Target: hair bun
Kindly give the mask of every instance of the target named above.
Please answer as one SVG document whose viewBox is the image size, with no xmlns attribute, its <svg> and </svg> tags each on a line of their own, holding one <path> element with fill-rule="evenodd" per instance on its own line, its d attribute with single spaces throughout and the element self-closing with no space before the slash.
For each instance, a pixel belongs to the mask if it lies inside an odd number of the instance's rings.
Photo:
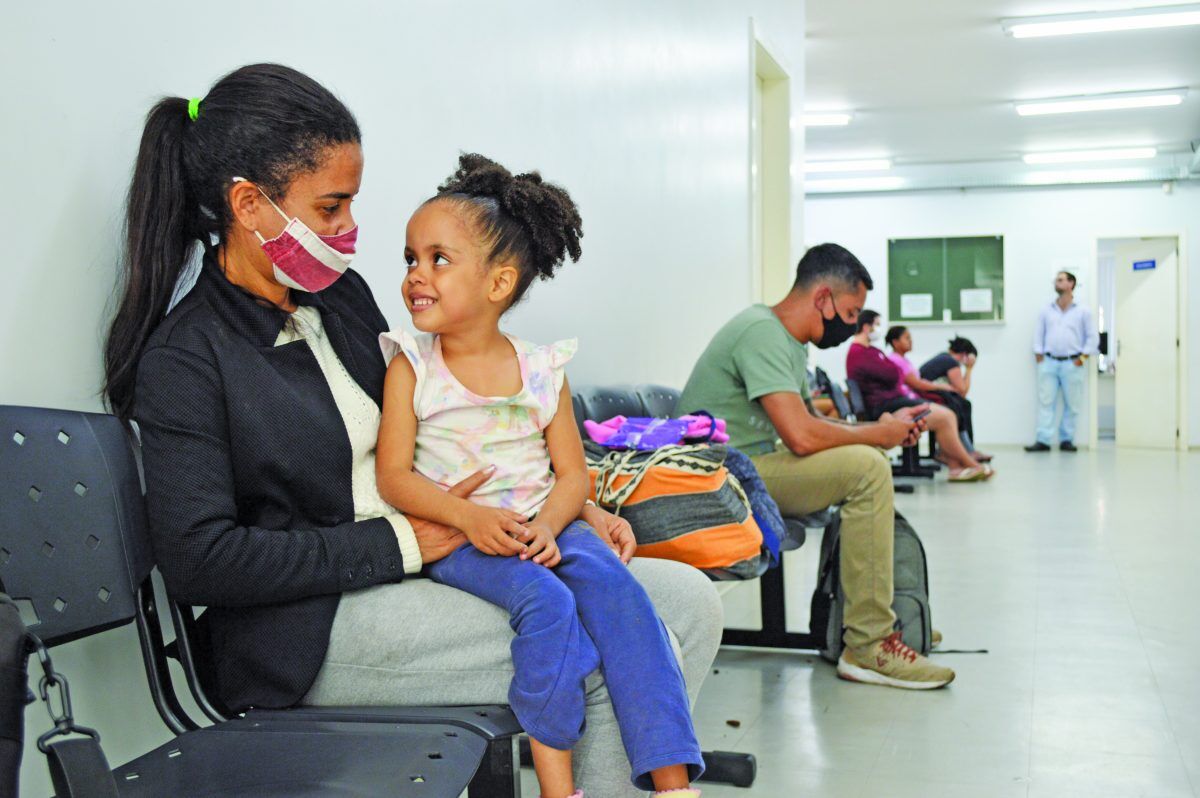
<svg viewBox="0 0 1200 798">
<path fill-rule="evenodd" d="M 486 157 L 475 153 L 460 155 L 459 165 L 453 175 L 438 187 L 438 193 L 457 193 L 480 197 L 491 197 L 499 201 L 513 181 L 513 176 L 506 168 Z"/>
<path fill-rule="evenodd" d="M 576 262 L 581 254 L 582 223 L 577 207 L 567 192 L 559 186 L 546 182 L 536 170 L 515 176 L 502 165 L 478 153 L 465 153 L 460 155 L 458 168 L 450 178 L 438 187 L 438 195 L 453 194 L 494 200 L 501 211 L 522 226 L 529 238 L 530 266 L 542 279 L 550 278 L 567 257 Z"/>
</svg>

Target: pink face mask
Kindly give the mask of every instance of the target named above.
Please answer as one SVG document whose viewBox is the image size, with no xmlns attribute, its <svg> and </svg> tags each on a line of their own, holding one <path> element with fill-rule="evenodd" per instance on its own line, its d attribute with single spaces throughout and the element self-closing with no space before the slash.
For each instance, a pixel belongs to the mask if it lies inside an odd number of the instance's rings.
<svg viewBox="0 0 1200 798">
<path fill-rule="evenodd" d="M 354 257 L 358 226 L 340 234 L 329 236 L 318 235 L 297 217 L 289 217 L 260 189 L 264 197 L 288 223 L 280 235 L 268 240 L 255 230 L 264 251 L 273 264 L 275 277 L 278 282 L 291 288 L 311 293 L 325 290 L 344 274 Z M 234 177 L 233 182 L 244 182 L 244 178 Z"/>
</svg>

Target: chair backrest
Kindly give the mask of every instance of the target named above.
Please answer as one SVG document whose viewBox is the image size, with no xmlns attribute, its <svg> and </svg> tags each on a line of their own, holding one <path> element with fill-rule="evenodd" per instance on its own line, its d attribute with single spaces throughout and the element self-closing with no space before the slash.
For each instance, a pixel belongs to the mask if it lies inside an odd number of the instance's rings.
<svg viewBox="0 0 1200 798">
<path fill-rule="evenodd" d="M 653 384 L 642 384 L 635 387 L 635 392 L 642 405 L 642 414 L 649 417 L 666 418 L 673 417 L 697 409 L 692 407 L 686 410 L 676 407 L 680 397 L 680 391 L 664 386 Z"/>
<path fill-rule="evenodd" d="M 839 386 L 834 383 L 825 371 L 821 367 L 817 367 L 815 371 L 815 382 L 831 400 L 840 418 L 849 421 L 855 421 L 857 415 L 852 409 L 846 395 Z"/>
<path fill-rule="evenodd" d="M 37 618 L 26 618 L 28 628 L 48 645 L 60 644 L 129 622 L 137 612 L 137 590 L 153 567 L 140 479 L 131 439 L 121 421 L 112 415 L 0 405 L 0 557 L 0 577 L 13 599 L 29 601 Z"/>
<path fill-rule="evenodd" d="M 631 386 L 583 386 L 576 390 L 575 397 L 579 400 L 582 411 L 581 420 L 603 421 L 617 415 L 632 416 L 643 416 L 643 404 Z"/>
<path fill-rule="evenodd" d="M 852 411 L 859 419 L 868 419 L 868 414 L 860 385 L 854 380 L 847 378 L 846 383 L 849 395 L 850 405 Z"/>
</svg>

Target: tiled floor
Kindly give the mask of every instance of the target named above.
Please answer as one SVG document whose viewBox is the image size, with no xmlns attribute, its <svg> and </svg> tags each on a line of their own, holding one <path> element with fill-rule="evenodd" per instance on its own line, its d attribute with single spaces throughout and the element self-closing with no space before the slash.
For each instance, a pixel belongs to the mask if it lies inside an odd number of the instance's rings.
<svg viewBox="0 0 1200 798">
<path fill-rule="evenodd" d="M 1017 449 L 997 451 L 997 477 L 989 483 L 961 485 L 920 481 L 915 494 L 898 496 L 897 505 L 920 533 L 928 550 L 934 623 L 945 635 L 944 648 L 989 648 L 989 655 L 942 655 L 937 659 L 957 669 L 959 679 L 947 689 L 925 694 L 839 682 L 831 666 L 811 655 L 722 650 L 695 709 L 703 747 L 753 752 L 758 756 L 759 778 L 751 790 L 703 784 L 706 798 L 753 795 L 1014 798 L 1200 795 L 1200 456 L 1113 450 L 1111 446 L 1075 455 L 1028 455 Z M 805 627 L 819 540 L 811 540 L 788 559 L 792 628 Z M 725 597 L 729 625 L 753 626 L 757 620 L 756 588 L 741 585 Z"/>
</svg>

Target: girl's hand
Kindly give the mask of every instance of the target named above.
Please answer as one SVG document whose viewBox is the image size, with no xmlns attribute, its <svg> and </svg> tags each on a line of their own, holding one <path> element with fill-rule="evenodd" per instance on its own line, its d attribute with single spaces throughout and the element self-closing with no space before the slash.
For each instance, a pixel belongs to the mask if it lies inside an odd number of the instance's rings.
<svg viewBox="0 0 1200 798">
<path fill-rule="evenodd" d="M 524 552 L 520 554 L 521 559 L 531 559 L 536 563 L 552 568 L 558 565 L 561 561 L 561 554 L 557 544 L 556 537 L 546 526 L 535 521 L 526 527 L 531 534 L 531 538 Z"/>
<path fill-rule="evenodd" d="M 484 553 L 493 556 L 510 556 L 523 552 L 527 546 L 520 540 L 530 540 L 531 533 L 523 524 L 525 517 L 509 510 L 474 505 L 465 513 L 462 531 L 473 546 Z"/>
<path fill-rule="evenodd" d="M 589 524 L 606 544 L 616 553 L 623 563 L 628 564 L 636 551 L 637 543 L 629 522 L 592 504 L 586 504 L 579 518 Z"/>
</svg>

